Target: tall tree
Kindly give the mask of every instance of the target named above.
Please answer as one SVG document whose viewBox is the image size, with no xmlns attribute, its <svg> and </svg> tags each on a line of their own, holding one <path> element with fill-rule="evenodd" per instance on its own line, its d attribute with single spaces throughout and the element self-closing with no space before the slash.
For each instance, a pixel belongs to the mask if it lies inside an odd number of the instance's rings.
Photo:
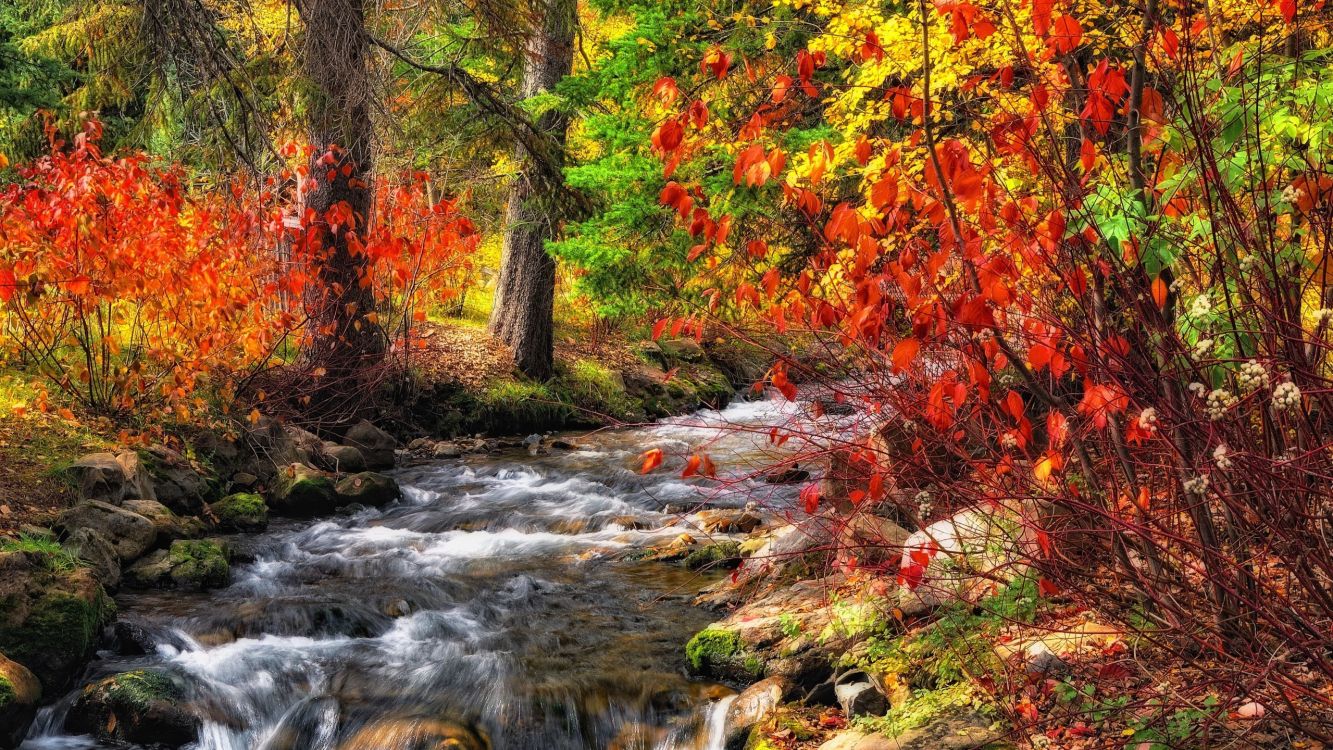
<svg viewBox="0 0 1333 750">
<path fill-rule="evenodd" d="M 379 363 L 385 350 L 382 330 L 374 320 L 374 296 L 366 279 L 369 261 L 358 249 L 357 240 L 370 220 L 373 147 L 373 131 L 370 118 L 371 81 L 369 72 L 364 0 L 302 0 L 298 5 L 304 26 L 303 65 L 309 88 L 308 114 L 310 139 L 313 146 L 305 205 L 308 220 L 305 239 L 320 283 L 312 285 L 308 303 L 315 333 L 307 351 L 312 364 L 324 369 L 325 386 L 320 389 L 315 407 L 327 410 L 341 408 L 367 366 Z"/>
<path fill-rule="evenodd" d="M 562 215 L 555 193 L 541 188 L 550 177 L 550 158 L 555 158 L 557 167 L 563 163 L 563 148 L 570 119 L 568 113 L 554 108 L 543 113 L 535 125 L 556 146 L 543 160 L 522 142 L 516 148 L 516 161 L 520 166 L 510 190 L 503 253 L 490 324 L 492 332 L 513 350 L 516 365 L 529 376 L 543 380 L 551 376 L 553 367 L 553 311 L 556 265 L 546 250 L 546 242 L 557 236 Z M 521 94 L 526 99 L 550 92 L 572 69 L 577 16 L 577 0 L 537 0 L 538 13 L 525 52 L 524 78 Z"/>
</svg>

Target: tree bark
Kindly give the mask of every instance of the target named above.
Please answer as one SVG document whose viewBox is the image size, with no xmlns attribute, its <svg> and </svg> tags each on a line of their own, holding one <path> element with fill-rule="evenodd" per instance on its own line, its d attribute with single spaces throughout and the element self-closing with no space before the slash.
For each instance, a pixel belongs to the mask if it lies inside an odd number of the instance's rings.
<svg viewBox="0 0 1333 750">
<path fill-rule="evenodd" d="M 382 362 L 385 350 L 383 332 L 371 316 L 376 305 L 368 277 L 370 263 L 358 245 L 370 220 L 373 147 L 373 132 L 369 112 L 372 88 L 368 69 L 364 0 L 301 0 L 298 5 L 304 25 L 303 69 L 308 82 L 309 134 L 313 149 L 304 203 L 306 216 L 305 243 L 317 282 L 308 287 L 307 302 L 313 333 L 305 354 L 311 364 L 324 370 L 313 406 L 326 409 L 354 403 L 359 381 L 368 368 Z"/>
<path fill-rule="evenodd" d="M 516 366 L 528 376 L 544 380 L 551 376 L 553 368 L 553 311 L 556 264 L 546 251 L 545 243 L 556 236 L 562 216 L 560 202 L 551 190 L 544 190 L 540 162 L 522 143 L 516 147 L 516 161 L 520 166 L 510 190 L 501 265 L 490 322 L 491 332 L 512 349 Z M 541 0 L 539 16 L 527 45 L 522 96 L 528 98 L 550 91 L 572 71 L 576 17 L 576 0 Z M 548 111 L 541 116 L 537 126 L 558 144 L 561 160 L 570 117 L 564 112 Z"/>
</svg>

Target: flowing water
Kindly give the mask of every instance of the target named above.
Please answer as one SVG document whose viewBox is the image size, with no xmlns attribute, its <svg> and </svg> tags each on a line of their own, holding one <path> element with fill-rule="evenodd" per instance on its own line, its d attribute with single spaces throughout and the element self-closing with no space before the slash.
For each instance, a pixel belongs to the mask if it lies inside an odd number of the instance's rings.
<svg viewBox="0 0 1333 750">
<path fill-rule="evenodd" d="M 476 734 L 498 750 L 621 749 L 718 750 L 729 690 L 686 678 L 682 644 L 713 617 L 689 604 L 699 589 L 715 578 L 661 563 L 634 561 L 634 551 L 691 531 L 681 514 L 701 506 L 736 507 L 758 498 L 771 507 L 790 502 L 794 489 L 746 481 L 706 484 L 680 478 L 679 466 L 642 477 L 637 471 L 639 454 L 655 446 L 675 455 L 705 446 L 723 474 L 737 478 L 763 463 L 767 431 L 742 429 L 771 423 L 783 408 L 772 402 L 738 403 L 721 412 L 707 412 L 645 428 L 605 432 L 578 438 L 579 448 L 538 457 L 523 451 L 426 464 L 397 471 L 406 498 L 391 506 L 310 522 L 281 522 L 262 534 L 235 538 L 245 564 L 235 566 L 232 585 L 207 594 L 139 593 L 119 596 L 120 620 L 138 627 L 151 638 L 147 656 L 100 655 L 88 679 L 142 667 L 166 671 L 183 683 L 190 705 L 207 718 L 194 747 L 204 750 L 399 750 L 469 746 Z M 61 733 L 74 694 L 44 710 L 22 750 L 98 748 L 96 741 Z"/>
</svg>

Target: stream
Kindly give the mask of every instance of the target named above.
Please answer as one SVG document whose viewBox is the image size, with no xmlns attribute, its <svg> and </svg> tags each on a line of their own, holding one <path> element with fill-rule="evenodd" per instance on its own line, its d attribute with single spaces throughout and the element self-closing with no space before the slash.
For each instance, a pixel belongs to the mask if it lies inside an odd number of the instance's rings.
<svg viewBox="0 0 1333 750">
<path fill-rule="evenodd" d="M 634 551 L 693 533 L 684 515 L 701 507 L 742 507 L 755 500 L 772 509 L 791 504 L 798 488 L 751 481 L 715 482 L 682 479 L 675 460 L 647 477 L 638 473 L 641 452 L 659 446 L 671 457 L 706 446 L 722 478 L 740 478 L 772 461 L 765 430 L 734 429 L 775 424 L 793 407 L 783 401 L 738 402 L 720 412 L 703 412 L 653 425 L 571 438 L 577 448 L 535 457 L 524 450 L 420 464 L 395 471 L 405 497 L 393 505 L 312 521 L 279 521 L 264 533 L 231 538 L 244 564 L 235 564 L 230 587 L 203 594 L 168 592 L 122 593 L 118 617 L 152 640 L 144 656 L 99 653 L 85 680 L 148 667 L 177 677 L 192 708 L 207 718 L 193 747 L 199 750 L 413 750 L 484 747 L 500 750 L 721 750 L 723 718 L 732 690 L 687 678 L 683 652 L 685 641 L 716 617 L 690 604 L 696 593 L 723 573 L 696 573 L 666 563 L 634 561 Z M 77 691 L 43 710 L 21 750 L 78 750 L 101 747 L 95 740 L 61 731 Z"/>
</svg>

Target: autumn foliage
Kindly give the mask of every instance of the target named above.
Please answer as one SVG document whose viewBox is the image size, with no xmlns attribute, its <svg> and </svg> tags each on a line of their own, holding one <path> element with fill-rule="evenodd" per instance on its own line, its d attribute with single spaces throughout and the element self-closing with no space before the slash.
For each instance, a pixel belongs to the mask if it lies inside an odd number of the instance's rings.
<svg viewBox="0 0 1333 750">
<path fill-rule="evenodd" d="M 892 12 L 849 1 L 809 3 L 823 27 L 793 59 L 705 57 L 696 80 L 659 80 L 654 103 L 664 114 L 653 143 L 664 164 L 661 203 L 694 239 L 699 276 L 714 283 L 707 293 L 660 323 L 656 332 L 726 325 L 718 308 L 738 304 L 782 333 L 801 332 L 841 355 L 836 373 L 780 362 L 768 382 L 790 399 L 804 379 L 870 414 L 853 442 L 821 435 L 782 435 L 805 443 L 805 453 L 851 464 L 859 477 L 850 516 L 879 506 L 917 529 L 964 508 L 1003 508 L 1020 516 L 1043 596 L 1101 607 L 1155 646 L 1190 659 L 1201 675 L 1189 689 L 1223 694 L 1221 713 L 1256 704 L 1316 737 L 1333 738 L 1333 660 L 1328 651 L 1333 615 L 1333 518 L 1325 478 L 1333 474 L 1329 294 L 1325 260 L 1330 214 L 1328 163 L 1312 151 L 1332 110 L 1317 81 L 1324 58 L 1301 47 L 1326 33 L 1323 4 L 1246 4 L 1210 14 L 1192 3 L 1152 3 L 1130 10 L 1086 3 L 1030 0 L 1015 2 L 936 2 Z M 937 551 L 919 551 L 884 570 L 909 589 L 924 586 Z M 1014 718 L 1034 724 L 1044 688 L 1008 684 L 999 697 L 1023 702 Z M 789 155 L 793 135 L 809 133 L 813 116 L 837 133 Z M 808 511 L 829 498 L 802 492 Z M 710 176 L 720 169 L 732 177 L 723 189 Z"/>
<path fill-rule="evenodd" d="M 312 243 L 303 241 L 312 216 L 301 209 L 300 194 L 310 171 L 303 165 L 282 175 L 292 187 L 288 201 L 281 200 L 283 180 L 270 179 L 261 191 L 238 179 L 217 188 L 199 189 L 180 166 L 156 167 L 144 154 L 105 157 L 98 148 L 100 125 L 91 120 L 71 144 L 54 140 L 50 155 L 18 168 L 19 179 L 0 194 L 0 351 L 51 384 L 68 400 L 93 412 L 111 416 L 168 417 L 190 422 L 193 412 L 230 408 L 240 385 L 262 371 L 301 365 L 300 349 L 310 331 L 309 301 L 322 293 L 314 266 L 322 261 Z M 375 221 L 335 215 L 330 220 L 357 237 L 356 252 L 367 260 L 361 283 L 372 289 L 377 308 L 368 315 L 381 325 L 390 354 L 404 355 L 415 346 L 412 330 L 432 305 L 447 303 L 457 291 L 476 241 L 476 229 L 449 198 L 432 201 L 424 174 L 381 182 Z M 45 395 L 36 408 L 51 408 Z M 293 146 L 291 156 L 310 152 Z"/>
</svg>

